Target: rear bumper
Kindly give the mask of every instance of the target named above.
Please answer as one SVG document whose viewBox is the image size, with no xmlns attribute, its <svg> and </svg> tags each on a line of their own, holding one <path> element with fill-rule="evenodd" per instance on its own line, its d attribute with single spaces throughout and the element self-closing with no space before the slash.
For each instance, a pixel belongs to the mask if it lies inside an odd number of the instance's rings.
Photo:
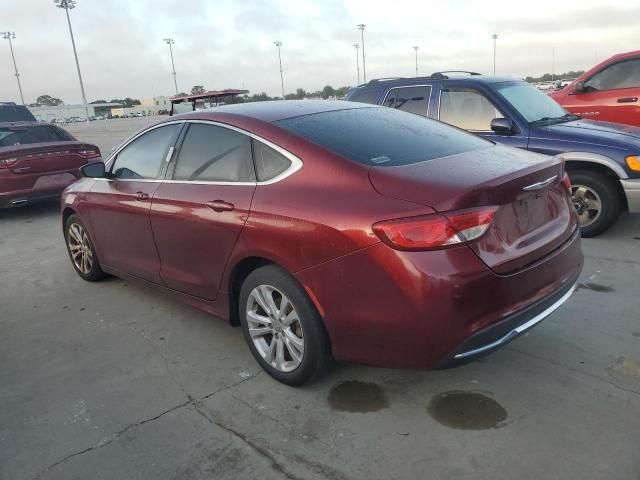
<svg viewBox="0 0 640 480">
<path fill-rule="evenodd" d="M 578 272 L 573 279 L 549 296 L 497 323 L 489 326 L 475 333 L 465 341 L 437 366 L 441 368 L 447 368 L 459 365 L 497 349 L 503 346 L 535 326 L 559 308 L 569 299 L 576 289 L 577 281 L 580 272 Z"/>
<path fill-rule="evenodd" d="M 630 213 L 640 213 L 640 179 L 629 179 L 625 180 L 621 180 L 621 184 L 625 193 L 627 200 L 628 205 L 628 209 Z"/>
<path fill-rule="evenodd" d="M 69 171 L 53 172 L 45 174 L 16 174 L 7 170 L 0 170 L 0 208 L 4 208 L 24 205 L 34 201 L 59 196 L 64 189 L 79 178 L 78 170 Z"/>
</svg>

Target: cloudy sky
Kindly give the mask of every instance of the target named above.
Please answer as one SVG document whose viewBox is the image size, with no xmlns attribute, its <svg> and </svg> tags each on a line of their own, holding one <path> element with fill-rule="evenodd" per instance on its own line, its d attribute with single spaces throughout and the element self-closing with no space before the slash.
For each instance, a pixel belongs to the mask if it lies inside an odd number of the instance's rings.
<svg viewBox="0 0 640 480">
<path fill-rule="evenodd" d="M 492 33 L 498 33 L 497 74 L 514 76 L 539 75 L 550 71 L 554 47 L 556 72 L 588 68 L 613 54 L 640 48 L 640 1 L 551 0 L 394 0 L 79 0 L 71 16 L 88 101 L 128 96 L 138 98 L 174 93 L 168 46 L 161 40 L 169 36 L 175 38 L 175 58 L 179 90 L 187 91 L 197 83 L 209 89 L 244 88 L 256 93 L 280 94 L 280 81 L 274 40 L 281 40 L 286 93 L 296 89 L 317 90 L 328 84 L 336 87 L 356 84 L 354 43 L 360 43 L 359 23 L 367 24 L 365 36 L 367 78 L 415 75 L 413 45 L 419 46 L 419 72 L 461 69 L 490 73 L 492 69 Z M 61 98 L 67 103 L 79 103 L 81 98 L 64 11 L 55 7 L 52 0 L 0 0 L 0 31 L 15 31 L 14 48 L 26 101 L 33 102 L 38 95 L 47 94 Z M 7 40 L 0 40 L 0 100 L 19 101 Z"/>
</svg>

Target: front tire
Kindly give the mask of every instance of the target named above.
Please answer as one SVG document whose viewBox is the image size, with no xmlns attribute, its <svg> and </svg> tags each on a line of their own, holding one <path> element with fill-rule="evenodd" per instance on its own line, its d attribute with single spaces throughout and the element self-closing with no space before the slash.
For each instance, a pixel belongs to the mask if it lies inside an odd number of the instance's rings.
<svg viewBox="0 0 640 480">
<path fill-rule="evenodd" d="M 599 173 L 586 170 L 569 172 L 572 189 L 572 201 L 579 217 L 582 236 L 586 238 L 595 236 L 605 231 L 611 227 L 618 217 L 622 207 L 621 199 L 616 185 L 613 180 Z"/>
<path fill-rule="evenodd" d="M 287 385 L 299 386 L 321 375 L 329 364 L 330 357 L 328 339 L 322 320 L 314 305 L 302 287 L 285 271 L 274 265 L 268 265 L 255 270 L 247 277 L 242 286 L 239 299 L 239 315 L 244 336 L 252 353 L 262 368 L 275 379 Z"/>
<path fill-rule="evenodd" d="M 93 243 L 83 222 L 77 214 L 72 214 L 65 223 L 64 234 L 67 250 L 73 266 L 79 276 L 83 279 L 90 282 L 94 282 L 102 279 L 105 275 L 101 268 Z"/>
</svg>

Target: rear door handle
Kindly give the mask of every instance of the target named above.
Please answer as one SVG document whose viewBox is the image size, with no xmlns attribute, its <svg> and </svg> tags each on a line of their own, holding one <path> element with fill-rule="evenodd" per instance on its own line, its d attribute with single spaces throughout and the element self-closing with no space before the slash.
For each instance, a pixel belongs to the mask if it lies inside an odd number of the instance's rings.
<svg viewBox="0 0 640 480">
<path fill-rule="evenodd" d="M 221 200 L 217 200 L 213 201 L 206 202 L 206 206 L 212 209 L 217 212 L 230 211 L 234 210 L 234 204 Z"/>
<path fill-rule="evenodd" d="M 138 191 L 136 194 L 135 198 L 137 201 L 141 201 L 148 200 L 150 195 L 144 192 Z"/>
<path fill-rule="evenodd" d="M 638 101 L 638 97 L 622 97 L 624 98 L 619 98 L 617 99 L 617 103 L 631 103 L 636 102 Z"/>
</svg>

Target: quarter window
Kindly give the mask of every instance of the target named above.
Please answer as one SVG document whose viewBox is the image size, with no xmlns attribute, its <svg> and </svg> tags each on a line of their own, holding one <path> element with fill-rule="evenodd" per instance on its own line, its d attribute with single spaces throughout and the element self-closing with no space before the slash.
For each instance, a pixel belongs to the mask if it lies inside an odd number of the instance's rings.
<svg viewBox="0 0 640 480">
<path fill-rule="evenodd" d="M 170 147 L 174 145 L 181 128 L 182 124 L 173 124 L 156 128 L 145 133 L 134 140 L 118 153 L 112 169 L 112 177 L 119 179 L 157 179 L 161 175 L 163 166 Z"/>
<path fill-rule="evenodd" d="M 474 90 L 468 89 L 459 89 L 451 88 L 442 90 L 440 101 L 440 121 L 453 125 L 466 130 L 479 131 L 491 131 L 491 121 L 495 118 L 503 116 L 485 96 Z"/>
<path fill-rule="evenodd" d="M 257 176 L 259 181 L 267 181 L 279 175 L 288 169 L 291 164 L 290 160 L 272 148 L 258 141 L 254 141 L 254 154 Z"/>
<path fill-rule="evenodd" d="M 352 96 L 349 100 L 355 102 L 365 103 L 372 104 L 376 104 L 379 94 L 378 90 L 363 90 L 365 91 L 358 92 Z"/>
<path fill-rule="evenodd" d="M 397 97 L 395 104 L 395 108 L 411 113 L 417 114 L 423 116 L 427 116 L 429 98 L 431 90 L 431 86 L 420 86 L 418 87 L 407 87 L 398 89 Z"/>
<path fill-rule="evenodd" d="M 205 181 L 244 182 L 254 180 L 253 168 L 251 164 L 251 141 L 249 136 L 223 127 L 198 123 L 194 123 L 190 126 L 180 150 L 173 177 L 177 180 Z"/>
<path fill-rule="evenodd" d="M 590 79 L 585 82 L 585 90 L 590 91 L 608 90 L 640 87 L 640 59 L 633 59 L 631 60 L 623 61 L 616 63 L 593 75 Z"/>
</svg>

